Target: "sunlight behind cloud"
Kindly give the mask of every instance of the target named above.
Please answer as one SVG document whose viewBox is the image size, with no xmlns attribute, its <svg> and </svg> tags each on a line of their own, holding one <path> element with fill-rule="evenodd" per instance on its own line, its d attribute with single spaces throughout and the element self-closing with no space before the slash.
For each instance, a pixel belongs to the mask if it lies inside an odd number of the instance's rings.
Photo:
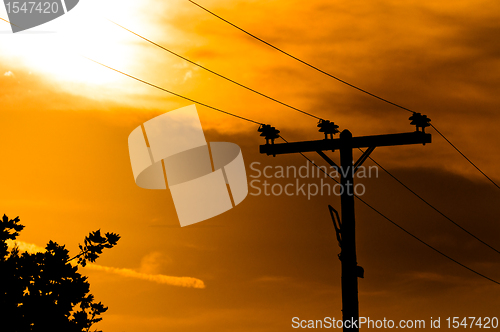
<svg viewBox="0 0 500 332">
<path fill-rule="evenodd" d="M 95 98 L 110 96 L 109 91 L 119 91 L 123 93 L 140 93 L 146 88 L 119 74 L 88 60 L 89 58 L 126 72 L 130 72 L 133 67 L 141 67 L 135 65 L 136 59 L 142 50 L 142 46 L 135 36 L 119 28 L 107 19 L 114 20 L 148 31 L 146 25 L 150 24 L 141 8 L 145 2 L 111 0 L 104 3 L 100 1 L 88 0 L 82 1 L 70 12 L 54 20 L 28 30 L 14 34 L 7 31 L 10 27 L 6 22 L 0 22 L 2 31 L 2 58 L 14 64 L 17 68 L 41 72 L 52 80 L 62 84 L 63 89 L 70 90 L 79 95 L 79 85 L 83 85 L 82 90 L 85 94 L 89 94 L 87 87 L 91 87 L 91 94 Z M 0 17 L 6 17 L 5 8 L 0 5 Z"/>
</svg>

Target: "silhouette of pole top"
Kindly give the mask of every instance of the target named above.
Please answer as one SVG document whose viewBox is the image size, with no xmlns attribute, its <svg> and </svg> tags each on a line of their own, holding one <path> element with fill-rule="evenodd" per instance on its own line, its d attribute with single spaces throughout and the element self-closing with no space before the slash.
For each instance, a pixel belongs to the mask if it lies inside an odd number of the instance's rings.
<svg viewBox="0 0 500 332">
<path fill-rule="evenodd" d="M 346 129 L 342 131 L 339 136 L 341 140 L 342 139 L 344 140 L 347 139 L 351 139 L 353 137 L 351 132 L 348 130 Z"/>
</svg>

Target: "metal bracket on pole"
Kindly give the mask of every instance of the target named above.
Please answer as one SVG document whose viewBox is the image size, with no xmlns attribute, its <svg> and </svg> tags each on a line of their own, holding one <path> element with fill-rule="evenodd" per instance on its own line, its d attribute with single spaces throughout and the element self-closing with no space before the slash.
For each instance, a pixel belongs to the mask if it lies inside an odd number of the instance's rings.
<svg viewBox="0 0 500 332">
<path fill-rule="evenodd" d="M 342 248 L 342 238 L 341 233 L 342 225 L 338 212 L 330 205 L 328 205 L 330 214 L 333 222 L 336 233 L 337 240 L 340 248 L 341 246 Z M 340 259 L 340 254 L 339 257 Z"/>
<path fill-rule="evenodd" d="M 355 163 L 353 167 L 354 167 L 354 174 L 374 150 L 375 148 L 375 146 L 370 147 L 364 151 L 362 155 Z"/>
</svg>

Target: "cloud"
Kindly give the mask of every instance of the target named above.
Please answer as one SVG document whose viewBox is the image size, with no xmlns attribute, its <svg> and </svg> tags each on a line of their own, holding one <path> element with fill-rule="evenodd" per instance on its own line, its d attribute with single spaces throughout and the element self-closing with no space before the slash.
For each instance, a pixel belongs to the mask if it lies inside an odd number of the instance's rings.
<svg viewBox="0 0 500 332">
<path fill-rule="evenodd" d="M 8 71 L 6 72 L 2 75 L 9 77 L 14 77 L 14 73 L 12 71 Z"/>
<path fill-rule="evenodd" d="M 187 71 L 185 75 L 184 74 L 183 83 L 184 83 L 188 80 L 192 78 L 193 74 L 192 71 Z"/>
<path fill-rule="evenodd" d="M 28 243 L 22 241 L 18 241 L 8 240 L 6 242 L 9 248 L 12 248 L 17 245 L 18 249 L 19 247 L 20 252 L 25 252 L 25 251 L 32 254 L 32 253 L 36 253 L 45 251 L 45 249 L 34 244 Z"/>
<path fill-rule="evenodd" d="M 161 254 L 157 252 L 153 252 L 142 259 L 141 266 L 141 273 L 131 269 L 110 267 L 94 264 L 87 264 L 85 268 L 112 273 L 123 276 L 146 280 L 162 284 L 166 284 L 174 286 L 186 287 L 202 289 L 206 287 L 203 281 L 199 279 L 190 277 L 176 277 L 153 273 L 144 273 L 158 270 L 161 262 L 166 260 L 166 258 L 161 256 Z M 12 248 L 17 245 L 17 246 L 21 252 L 36 253 L 45 251 L 45 249 L 34 244 L 18 241 L 7 240 L 8 248 Z"/>
<path fill-rule="evenodd" d="M 168 264 L 173 261 L 168 257 L 159 252 L 155 251 L 148 254 L 142 258 L 139 271 L 146 274 L 160 274 L 160 269 L 163 264 Z"/>
<path fill-rule="evenodd" d="M 162 284 L 166 284 L 176 286 L 198 288 L 205 288 L 205 284 L 202 280 L 190 277 L 178 277 L 168 276 L 161 274 L 150 274 L 138 272 L 133 270 L 124 268 L 120 268 L 108 267 L 95 264 L 89 264 L 85 267 L 91 268 L 90 269 L 108 272 L 116 274 L 123 276 L 136 278 L 151 281 Z"/>
</svg>

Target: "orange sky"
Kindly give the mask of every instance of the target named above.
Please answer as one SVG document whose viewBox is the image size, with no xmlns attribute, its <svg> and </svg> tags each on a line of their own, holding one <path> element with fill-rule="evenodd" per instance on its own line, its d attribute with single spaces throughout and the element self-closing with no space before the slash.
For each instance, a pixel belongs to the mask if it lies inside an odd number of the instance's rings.
<svg viewBox="0 0 500 332">
<path fill-rule="evenodd" d="M 106 268 L 82 269 L 89 276 L 93 294 L 110 308 L 96 327 L 107 332 L 132 331 L 289 331 L 293 317 L 312 319 L 341 316 L 339 249 L 326 205 L 341 209 L 338 197 L 248 196 L 240 205 L 224 214 L 192 226 L 180 228 L 169 191 L 144 190 L 135 185 L 128 156 L 127 137 L 134 128 L 157 115 L 191 104 L 94 64 L 81 56 L 86 56 L 186 96 L 239 115 L 275 125 L 289 141 L 322 138 L 316 127 L 316 120 L 265 99 L 184 62 L 104 20 L 109 18 L 207 67 L 291 105 L 333 121 L 359 135 L 413 131 L 406 112 L 376 100 L 312 70 L 255 41 L 184 0 L 167 1 L 109 1 L 85 0 L 63 17 L 24 33 L 12 34 L 8 24 L 0 22 L 0 91 L 2 134 L 1 211 L 11 217 L 19 216 L 26 226 L 19 240 L 41 246 L 53 239 L 76 253 L 78 244 L 89 231 L 99 229 L 121 234 L 120 245 L 104 254 L 96 263 Z M 254 1 L 204 0 L 199 3 L 297 56 L 341 78 L 430 117 L 433 124 L 498 183 L 500 179 L 498 133 L 499 120 L 498 73 L 500 69 L 500 3 L 492 1 L 375 1 L 353 2 L 316 0 L 306 1 Z M 356 201 L 358 262 L 366 271 L 360 282 L 360 315 L 374 319 L 424 319 L 453 316 L 498 316 L 500 287 L 477 276 L 428 249 Z M 425 146 L 377 148 L 371 156 L 435 206 L 494 247 L 500 248 L 499 192 L 432 130 L 433 143 Z M 450 256 L 492 278 L 500 279 L 500 257 L 450 224 L 381 172 L 378 179 L 362 180 L 368 190 L 364 199 L 407 229 Z M 252 161 L 267 165 L 305 165 L 300 155 L 269 157 L 258 154 L 258 126 L 199 106 L 198 110 L 207 140 L 234 142 L 241 147 L 249 176 Z M 136 273 L 200 279 L 206 288 L 183 287 L 137 277 Z"/>
</svg>

